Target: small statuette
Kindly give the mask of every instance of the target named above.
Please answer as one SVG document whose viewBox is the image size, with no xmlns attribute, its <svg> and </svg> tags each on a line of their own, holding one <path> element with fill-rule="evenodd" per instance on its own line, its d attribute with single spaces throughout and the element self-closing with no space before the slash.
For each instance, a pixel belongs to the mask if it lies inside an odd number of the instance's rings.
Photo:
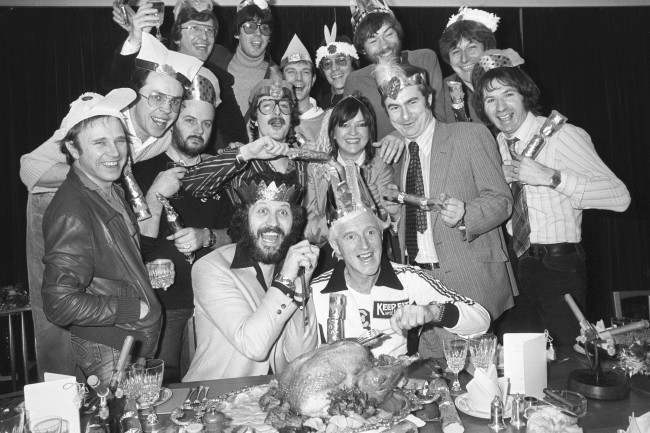
<svg viewBox="0 0 650 433">
<path fill-rule="evenodd" d="M 503 418 L 504 407 L 501 399 L 499 396 L 495 396 L 491 404 L 490 411 L 490 423 L 488 426 L 491 430 L 497 432 L 506 428 Z"/>
<path fill-rule="evenodd" d="M 525 409 L 524 400 L 524 394 L 515 394 L 513 397 L 511 412 L 511 419 L 510 423 L 513 427 L 517 428 L 521 428 L 527 425 L 524 419 L 524 407 Z"/>
</svg>

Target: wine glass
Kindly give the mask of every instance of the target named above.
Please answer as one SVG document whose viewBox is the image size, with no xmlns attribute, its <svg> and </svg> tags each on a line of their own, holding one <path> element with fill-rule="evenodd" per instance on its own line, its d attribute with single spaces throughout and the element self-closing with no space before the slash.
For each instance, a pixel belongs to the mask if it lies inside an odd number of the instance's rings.
<svg viewBox="0 0 650 433">
<path fill-rule="evenodd" d="M 161 1 L 156 1 L 151 3 L 152 8 L 156 9 L 158 21 L 155 27 L 156 29 L 156 38 L 161 41 L 162 37 L 160 29 L 164 21 L 165 3 Z"/>
<path fill-rule="evenodd" d="M 165 290 L 171 286 L 174 283 L 175 275 L 174 263 L 169 259 L 157 259 L 146 263 L 146 267 L 148 272 L 152 288 L 157 289 L 161 288 Z"/>
<path fill-rule="evenodd" d="M 158 419 L 155 410 L 154 403 L 158 400 L 162 385 L 164 370 L 164 361 L 160 359 L 149 359 L 143 364 L 133 364 L 130 369 L 130 374 L 138 388 L 137 391 L 137 401 L 140 408 L 148 412 L 146 416 L 147 424 L 154 425 L 158 423 Z"/>
<path fill-rule="evenodd" d="M 489 333 L 470 339 L 469 342 L 469 349 L 471 361 L 475 369 L 482 368 L 485 372 L 493 362 L 497 344 L 497 337 L 493 334 Z"/>
<path fill-rule="evenodd" d="M 460 393 L 461 389 L 460 383 L 458 377 L 459 373 L 465 366 L 468 348 L 468 342 L 464 339 L 453 339 L 449 340 L 443 340 L 443 348 L 448 367 L 455 375 L 455 379 L 453 383 L 451 391 L 455 393 Z"/>
</svg>

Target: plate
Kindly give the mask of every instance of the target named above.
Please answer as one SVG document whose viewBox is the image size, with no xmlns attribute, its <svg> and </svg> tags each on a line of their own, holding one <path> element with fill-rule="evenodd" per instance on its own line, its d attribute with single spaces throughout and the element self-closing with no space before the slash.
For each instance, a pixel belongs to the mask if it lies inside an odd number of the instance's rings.
<svg viewBox="0 0 650 433">
<path fill-rule="evenodd" d="M 455 402 L 456 407 L 462 412 L 466 414 L 477 418 L 486 419 L 490 419 L 490 413 L 477 410 L 471 407 L 471 404 L 469 399 L 469 395 L 467 392 L 456 397 Z M 512 399 L 508 396 L 505 407 L 503 413 L 503 418 L 506 419 L 510 418 L 511 409 L 512 403 Z"/>
<path fill-rule="evenodd" d="M 173 394 L 171 389 L 164 387 L 162 387 L 160 391 L 159 397 L 157 401 L 152 405 L 154 406 L 158 406 L 170 400 Z"/>
</svg>

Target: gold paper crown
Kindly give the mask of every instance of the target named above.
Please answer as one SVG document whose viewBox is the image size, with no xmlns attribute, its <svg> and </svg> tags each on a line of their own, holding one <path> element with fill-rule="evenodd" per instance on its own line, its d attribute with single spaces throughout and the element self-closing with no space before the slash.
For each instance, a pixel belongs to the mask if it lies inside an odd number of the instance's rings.
<svg viewBox="0 0 650 433">
<path fill-rule="evenodd" d="M 495 49 L 489 50 L 485 52 L 478 62 L 479 66 L 486 72 L 499 67 L 515 67 L 524 63 L 524 59 L 514 50 L 509 48 L 503 50 Z"/>
<path fill-rule="evenodd" d="M 393 15 L 393 13 L 385 0 L 350 0 L 349 4 L 351 12 L 351 23 L 355 32 L 358 26 L 366 16 L 372 13 L 383 13 Z"/>
<path fill-rule="evenodd" d="M 400 91 L 407 87 L 422 84 L 426 84 L 426 79 L 423 71 L 413 66 L 409 65 L 404 66 L 399 64 L 393 59 L 388 61 L 381 59 L 374 69 L 373 74 L 378 86 L 380 93 L 385 97 L 396 98 Z"/>
<path fill-rule="evenodd" d="M 332 160 L 328 164 L 329 175 L 331 190 L 333 194 L 334 201 L 328 210 L 328 221 L 331 226 L 337 221 L 352 215 L 358 215 L 359 212 L 375 212 L 376 210 L 372 196 L 364 180 L 359 171 L 359 168 L 354 161 L 346 161 L 345 165 L 342 165 L 336 161 Z"/>
<path fill-rule="evenodd" d="M 271 201 L 281 201 L 291 203 L 297 203 L 301 192 L 301 187 L 294 185 L 288 186 L 283 183 L 278 186 L 274 180 L 267 185 L 263 180 L 258 183 L 252 181 L 248 184 L 243 183 L 234 189 L 243 203 L 250 204 L 254 203 L 260 200 Z"/>
<path fill-rule="evenodd" d="M 192 82 L 190 86 L 186 87 L 184 98 L 186 100 L 194 100 L 207 102 L 216 108 L 221 102 L 219 85 L 216 76 L 206 68 L 202 67 Z"/>
</svg>

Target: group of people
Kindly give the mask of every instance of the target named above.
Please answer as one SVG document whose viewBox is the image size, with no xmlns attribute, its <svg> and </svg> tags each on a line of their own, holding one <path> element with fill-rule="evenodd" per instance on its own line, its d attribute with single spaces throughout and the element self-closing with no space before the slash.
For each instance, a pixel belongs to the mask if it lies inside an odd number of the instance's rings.
<svg viewBox="0 0 650 433">
<path fill-rule="evenodd" d="M 437 54 L 431 49 L 402 50 L 403 27 L 383 0 L 358 0 L 351 8 L 353 38 L 337 34 L 336 24 L 324 28 L 324 42 L 313 57 L 295 34 L 278 64 L 267 53 L 274 26 L 272 10 L 264 0 L 242 0 L 237 9 L 235 54 L 214 43 L 219 28 L 211 0 L 178 0 L 167 47 L 150 33 L 159 21 L 158 11 L 146 2 L 137 9 L 115 5 L 112 19 L 129 34 L 116 51 L 104 78 L 105 95 L 87 92 L 75 100 L 53 136 L 21 159 L 21 177 L 29 191 L 27 207 L 27 261 L 39 370 L 110 379 L 124 337 L 131 334 L 137 342 L 132 356 L 164 359 L 166 381 L 191 381 L 277 373 L 298 356 L 332 340 L 331 306 L 345 298 L 338 337 L 357 338 L 385 334 L 371 349 L 376 354 L 404 355 L 415 344 L 423 357 L 441 357 L 443 341 L 457 335 L 468 337 L 501 327 L 510 331 L 548 331 L 558 345 L 570 344 L 578 330 L 561 295 L 569 292 L 581 306 L 586 299 L 585 255 L 580 243 L 582 209 L 594 208 L 624 211 L 631 201 L 627 189 L 598 156 L 587 132 L 570 124 L 559 125 L 535 158 L 521 154 L 546 120 L 538 110 L 539 88 L 522 68 L 523 59 L 511 49 L 497 50 L 494 34 L 500 18 L 486 11 L 464 8 L 451 17 L 439 40 L 440 54 L 455 72 L 443 80 Z M 173 263 L 174 282 L 170 287 L 153 289 L 146 263 L 165 258 Z M 197 338 L 193 357 L 186 354 L 185 330 L 192 316 Z M 330 84 L 326 93 L 311 96 L 317 76 Z M 170 205 L 183 223 L 164 216 Z M 416 197 L 420 205 L 403 204 L 405 196 Z M 362 55 L 370 64 L 357 70 Z"/>
</svg>

